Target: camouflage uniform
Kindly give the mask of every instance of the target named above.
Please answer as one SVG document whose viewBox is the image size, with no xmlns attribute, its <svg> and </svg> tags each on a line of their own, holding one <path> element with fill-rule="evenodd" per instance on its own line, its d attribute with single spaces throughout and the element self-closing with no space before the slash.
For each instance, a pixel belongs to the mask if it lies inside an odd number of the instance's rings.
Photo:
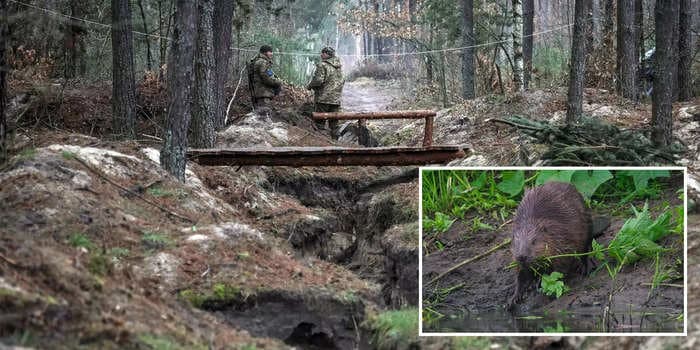
<svg viewBox="0 0 700 350">
<path fill-rule="evenodd" d="M 254 98 L 253 101 L 254 107 L 262 109 L 266 111 L 269 110 L 270 99 L 279 94 L 281 87 L 281 82 L 274 74 L 272 70 L 273 61 L 262 53 L 260 53 L 249 62 L 248 69 L 249 83 L 251 87 L 251 94 Z"/>
<path fill-rule="evenodd" d="M 315 112 L 340 112 L 341 98 L 344 82 L 340 60 L 335 55 L 322 60 L 316 67 L 314 75 L 311 81 L 306 87 L 314 91 Z M 331 130 L 331 136 L 337 140 L 337 130 L 338 120 L 328 120 L 329 127 Z M 323 129 L 325 121 L 316 121 L 318 127 Z"/>
</svg>

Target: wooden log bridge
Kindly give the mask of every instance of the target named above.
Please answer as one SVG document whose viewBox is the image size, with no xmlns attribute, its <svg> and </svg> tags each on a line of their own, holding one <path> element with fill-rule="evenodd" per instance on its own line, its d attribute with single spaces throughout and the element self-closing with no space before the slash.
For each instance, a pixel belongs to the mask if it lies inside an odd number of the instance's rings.
<svg viewBox="0 0 700 350">
<path fill-rule="evenodd" d="M 425 118 L 425 125 L 424 132 L 423 147 L 429 147 L 432 145 L 433 137 L 433 122 L 437 112 L 430 110 L 406 110 L 402 111 L 392 111 L 370 112 L 339 112 L 323 113 L 313 112 L 313 119 L 318 120 L 332 119 L 339 120 L 358 120 L 358 124 L 364 127 L 367 119 L 418 119 Z"/>
<path fill-rule="evenodd" d="M 214 149 L 192 149 L 187 152 L 187 158 L 201 165 L 212 166 L 238 166 L 249 165 L 290 166 L 294 167 L 307 166 L 389 166 L 439 164 L 465 156 L 464 146 L 449 145 L 449 146 L 415 147 L 384 147 L 362 148 L 326 147 L 286 147 L 264 148 Z"/>
</svg>

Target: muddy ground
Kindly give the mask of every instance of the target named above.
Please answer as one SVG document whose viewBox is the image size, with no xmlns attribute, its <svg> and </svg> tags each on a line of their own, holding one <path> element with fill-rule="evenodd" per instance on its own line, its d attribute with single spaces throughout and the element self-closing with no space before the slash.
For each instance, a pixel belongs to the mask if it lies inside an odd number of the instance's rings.
<svg viewBox="0 0 700 350">
<path fill-rule="evenodd" d="M 422 294 L 424 312 L 423 330 L 427 332 L 657 332 L 675 333 L 683 332 L 683 320 L 677 318 L 684 313 L 683 268 L 683 237 L 678 235 L 667 236 L 660 244 L 668 250 L 659 261 L 661 271 L 671 270 L 675 276 L 652 293 L 648 284 L 652 281 L 655 270 L 654 260 L 639 261 L 622 269 L 614 282 L 602 266 L 587 276 L 574 276 L 566 281 L 571 290 L 558 299 L 530 290 L 512 314 L 504 308 L 513 294 L 517 271 L 507 267 L 513 259 L 508 245 L 481 259 L 463 266 L 430 285 L 426 283 L 463 260 L 476 256 L 512 237 L 510 222 L 503 223 L 487 217 L 482 219 L 496 229 L 473 232 L 470 226 L 475 214 L 465 214 L 465 220 L 456 221 L 439 239 L 447 246 L 422 257 L 424 288 Z M 661 197 L 649 202 L 654 218 L 667 202 L 673 206 L 682 204 L 675 191 L 682 186 L 682 176 L 676 176 Z M 632 214 L 628 209 L 623 215 L 612 216 L 610 226 L 595 240 L 605 247 Z M 637 201 L 632 204 L 641 209 L 645 202 Z M 598 211 L 596 215 L 610 216 Z M 607 307 L 609 316 L 604 316 Z"/>
<path fill-rule="evenodd" d="M 0 170 L 0 343 L 37 348 L 235 349 L 322 348 L 373 348 L 375 332 L 368 321 L 387 310 L 417 306 L 418 222 L 416 168 L 380 167 L 297 168 L 249 167 L 239 168 L 189 166 L 188 181 L 183 185 L 170 178 L 157 164 L 164 92 L 155 80 L 146 80 L 140 87 L 139 139 L 135 141 L 111 141 L 109 87 L 48 86 L 13 85 L 10 108 L 19 119 L 12 160 Z M 540 115 L 546 119 L 563 110 L 563 94 L 556 91 L 537 91 L 524 95 L 487 97 L 440 112 L 436 122 L 435 143 L 470 143 L 473 152 L 462 164 L 517 164 L 520 136 L 514 130 L 483 121 L 487 118 L 511 113 Z M 236 102 L 229 125 L 217 134 L 218 147 L 332 145 L 326 130 L 317 130 L 303 112 L 303 104 L 309 102 L 308 91 L 288 89 L 270 118 L 246 114 L 249 108 L 244 98 Z M 347 110 L 406 108 L 398 90 L 408 90 L 394 82 L 360 81 L 346 85 Z M 582 344 L 577 338 L 554 339 L 502 338 L 481 339 L 478 346 L 463 340 L 439 338 L 418 338 L 415 332 L 400 343 L 425 349 L 502 348 Z M 414 145 L 422 139 L 422 122 L 393 122 L 369 124 L 376 139 L 386 145 Z M 603 117 L 612 120 L 622 111 L 621 124 L 643 123 L 649 117 L 648 107 L 632 106 L 607 95 L 588 92 L 589 104 L 609 105 Z M 632 349 L 647 340 L 599 338 L 586 343 L 588 348 L 629 345 Z M 357 145 L 351 127 L 338 144 Z M 663 338 L 662 344 L 691 344 L 691 339 Z M 691 301 L 690 331 L 697 332 L 694 320 L 697 309 Z M 696 237 L 698 224 L 690 218 L 691 237 Z M 689 274 L 700 271 L 690 256 Z M 690 239 L 690 250 L 697 255 L 697 239 Z M 687 120 L 689 134 L 698 130 Z M 691 295 L 698 285 L 690 280 Z"/>
</svg>

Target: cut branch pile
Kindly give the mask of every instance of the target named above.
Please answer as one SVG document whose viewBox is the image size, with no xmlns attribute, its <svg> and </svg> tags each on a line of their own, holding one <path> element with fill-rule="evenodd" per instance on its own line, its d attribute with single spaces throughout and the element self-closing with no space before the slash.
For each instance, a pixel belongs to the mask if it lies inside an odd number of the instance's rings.
<svg viewBox="0 0 700 350">
<path fill-rule="evenodd" d="M 567 165 L 586 166 L 601 165 L 644 166 L 663 164 L 674 164 L 681 154 L 685 152 L 686 148 L 679 140 L 666 147 L 660 147 L 653 145 L 649 137 L 649 130 L 641 129 L 636 130 L 619 128 L 595 118 L 583 117 L 580 122 L 570 126 L 550 124 L 546 121 L 537 121 L 518 116 L 512 116 L 505 118 L 494 118 L 489 121 L 503 123 L 516 127 L 524 133 L 536 139 L 538 143 L 549 145 L 549 150 L 542 155 L 543 165 Z"/>
</svg>

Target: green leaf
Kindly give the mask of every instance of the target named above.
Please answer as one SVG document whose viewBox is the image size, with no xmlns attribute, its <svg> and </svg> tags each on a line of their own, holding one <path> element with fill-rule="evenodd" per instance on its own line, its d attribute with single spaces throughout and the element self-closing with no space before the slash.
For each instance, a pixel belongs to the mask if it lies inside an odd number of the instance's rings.
<svg viewBox="0 0 700 350">
<path fill-rule="evenodd" d="M 540 171 L 536 180 L 535 185 L 538 186 L 551 181 L 563 182 L 570 183 L 572 175 L 574 174 L 575 170 L 544 170 Z"/>
<path fill-rule="evenodd" d="M 635 190 L 638 191 L 645 189 L 648 185 L 649 180 L 661 177 L 670 177 L 668 170 L 624 170 L 619 172 L 619 176 L 628 176 L 632 177 L 635 185 Z"/>
<path fill-rule="evenodd" d="M 551 296 L 555 296 L 558 298 L 569 290 L 562 280 L 564 276 L 561 272 L 554 271 L 548 275 L 544 274 L 542 275 L 541 286 L 542 290 L 546 295 Z"/>
<path fill-rule="evenodd" d="M 600 185 L 601 185 L 614 177 L 609 170 L 581 170 L 574 173 L 571 179 L 571 182 L 584 197 L 587 201 L 593 195 Z"/>
<path fill-rule="evenodd" d="M 496 186 L 500 191 L 506 193 L 512 197 L 517 195 L 522 192 L 525 185 L 525 178 L 523 170 L 517 170 L 515 171 L 503 171 L 502 176 L 502 181 Z"/>
<path fill-rule="evenodd" d="M 658 216 L 656 220 L 652 219 L 648 209 L 648 204 L 646 204 L 640 212 L 633 206 L 635 217 L 627 220 L 611 242 L 608 247 L 611 256 L 615 257 L 619 263 L 632 263 L 644 257 L 650 258 L 655 256 L 658 253 L 664 251 L 664 248 L 655 243 L 670 233 L 672 233 L 671 220 L 671 212 L 667 210 Z"/>
</svg>

